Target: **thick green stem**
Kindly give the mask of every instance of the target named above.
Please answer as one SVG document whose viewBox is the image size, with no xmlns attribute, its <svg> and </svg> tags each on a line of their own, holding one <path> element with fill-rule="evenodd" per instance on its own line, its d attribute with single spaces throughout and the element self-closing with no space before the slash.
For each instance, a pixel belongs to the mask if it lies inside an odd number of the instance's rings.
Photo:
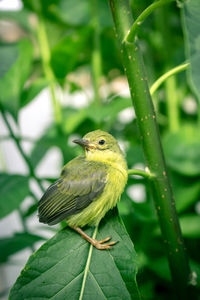
<svg viewBox="0 0 200 300">
<path fill-rule="evenodd" d="M 18 138 L 17 139 L 12 129 L 4 111 L 3 112 L 3 108 L 1 106 L 2 116 L 7 127 L 9 131 L 9 133 L 16 145 L 20 153 L 24 159 L 27 165 L 29 172 L 29 176 L 35 179 L 42 192 L 46 191 L 45 190 L 42 185 L 40 180 L 36 177 L 33 166 L 32 166 L 31 162 L 21 146 L 21 145 Z"/>
<path fill-rule="evenodd" d="M 130 91 L 137 118 L 142 143 L 147 164 L 151 174 L 154 174 L 154 178 L 152 178 L 151 183 L 152 191 L 164 242 L 168 257 L 169 264 L 175 289 L 180 299 L 188 299 L 187 290 L 190 270 L 178 219 L 175 207 L 175 203 L 165 164 L 155 112 L 149 90 L 142 57 L 136 40 L 130 43 L 125 38 L 133 21 L 128 0 L 110 0 L 111 8 L 115 25 L 116 33 L 119 40 L 123 59 L 124 69 L 128 79 Z"/>
<path fill-rule="evenodd" d="M 156 1 L 147 7 L 138 17 L 134 22 L 131 28 L 127 33 L 125 36 L 125 40 L 129 42 L 133 42 L 137 33 L 139 27 L 146 18 L 156 9 L 160 7 L 169 3 L 170 2 L 175 1 L 173 0 L 158 0 L 160 1 Z"/>
<path fill-rule="evenodd" d="M 51 68 L 50 63 L 50 50 L 44 22 L 42 17 L 40 15 L 38 22 L 38 27 L 37 29 L 39 46 L 40 46 L 41 57 L 43 65 L 44 73 L 46 77 L 46 78 L 49 82 L 49 86 L 53 105 L 54 113 L 55 120 L 57 124 L 60 124 L 62 120 L 62 115 L 61 106 L 59 101 L 56 97 L 56 91 L 55 93 L 56 86 L 55 81 L 56 83 L 55 77 Z"/>
<path fill-rule="evenodd" d="M 162 84 L 170 77 L 176 74 L 185 70 L 189 67 L 190 64 L 188 63 L 184 63 L 186 64 L 182 64 L 173 68 L 165 73 L 155 81 L 152 85 L 150 89 L 150 92 L 151 96 L 155 93 Z"/>
<path fill-rule="evenodd" d="M 94 91 L 95 103 L 97 104 L 101 104 L 101 99 L 99 91 L 101 77 L 102 75 L 102 62 L 100 44 L 100 26 L 98 16 L 98 1 L 96 0 L 91 0 L 91 12 L 92 16 L 93 36 L 93 44 L 92 59 L 91 64 L 92 62 L 92 78 Z"/>
</svg>

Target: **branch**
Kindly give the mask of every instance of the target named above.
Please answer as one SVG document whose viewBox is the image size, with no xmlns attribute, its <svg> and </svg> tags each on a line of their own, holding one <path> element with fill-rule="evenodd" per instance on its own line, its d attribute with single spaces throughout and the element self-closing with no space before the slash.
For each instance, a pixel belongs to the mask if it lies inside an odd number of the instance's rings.
<svg viewBox="0 0 200 300">
<path fill-rule="evenodd" d="M 125 36 L 124 41 L 131 42 L 133 42 L 137 33 L 139 27 L 148 16 L 156 9 L 160 7 L 169 3 L 170 2 L 175 1 L 173 0 L 158 0 L 160 1 L 156 1 L 146 8 L 138 17 L 133 24 L 130 30 L 129 30 L 127 35 Z"/>
<path fill-rule="evenodd" d="M 150 89 L 150 94 L 153 95 L 158 88 L 159 88 L 162 83 L 166 81 L 169 77 L 187 69 L 189 67 L 190 63 L 186 63 L 175 67 L 164 74 L 156 80 L 153 84 Z"/>
<path fill-rule="evenodd" d="M 129 169 L 128 171 L 128 175 L 138 175 L 148 179 L 150 179 L 154 177 L 154 174 L 153 174 L 149 172 L 137 169 Z"/>
<path fill-rule="evenodd" d="M 15 143 L 18 149 L 25 161 L 27 165 L 29 172 L 29 176 L 35 179 L 42 192 L 46 191 L 45 190 L 42 185 L 40 180 L 39 180 L 35 174 L 34 169 L 31 162 L 21 146 L 21 145 L 18 138 L 15 135 L 12 129 L 4 111 L 3 107 L 1 105 L 2 116 L 5 123 L 9 131 L 10 136 L 11 136 Z"/>
<path fill-rule="evenodd" d="M 157 212 L 165 247 L 168 257 L 169 264 L 176 293 L 180 299 L 188 299 L 188 286 L 190 270 L 178 218 L 175 207 L 175 203 L 165 163 L 155 112 L 149 90 L 142 57 L 136 39 L 127 39 L 127 33 L 133 22 L 130 6 L 128 0 L 110 0 L 111 8 L 117 36 L 120 44 L 124 67 L 124 70 L 127 76 L 131 95 L 136 114 L 142 143 L 147 165 L 150 171 L 154 176 L 151 181 L 152 192 Z"/>
</svg>

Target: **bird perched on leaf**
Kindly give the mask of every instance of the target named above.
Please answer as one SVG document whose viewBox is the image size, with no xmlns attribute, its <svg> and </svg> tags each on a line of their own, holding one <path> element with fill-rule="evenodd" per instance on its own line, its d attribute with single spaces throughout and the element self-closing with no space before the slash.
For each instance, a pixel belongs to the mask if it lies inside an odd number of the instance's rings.
<svg viewBox="0 0 200 300">
<path fill-rule="evenodd" d="M 72 160 L 65 165 L 61 173 L 61 177 L 49 187 L 39 202 L 39 221 L 51 225 L 57 224 L 65 219 L 68 225 L 79 233 L 94 246 L 98 249 L 108 249 L 117 242 L 112 242 L 104 243 L 110 240 L 110 237 L 105 238 L 104 240 L 98 241 L 87 235 L 81 228 L 87 225 L 97 226 L 106 213 L 116 205 L 124 189 L 127 179 L 127 165 L 123 154 L 115 138 L 108 133 L 100 130 L 96 130 L 88 133 L 81 139 L 75 139 L 73 142 L 80 145 L 84 150 L 84 154 L 77 157 Z"/>
</svg>

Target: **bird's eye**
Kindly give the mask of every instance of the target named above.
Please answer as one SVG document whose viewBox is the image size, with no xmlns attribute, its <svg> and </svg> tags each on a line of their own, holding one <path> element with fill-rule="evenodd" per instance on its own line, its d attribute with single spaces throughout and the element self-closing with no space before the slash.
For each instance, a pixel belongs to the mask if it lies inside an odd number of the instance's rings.
<svg viewBox="0 0 200 300">
<path fill-rule="evenodd" d="M 104 145 L 105 143 L 105 139 L 104 141 L 103 139 L 99 141 L 99 143 L 100 145 Z"/>
</svg>

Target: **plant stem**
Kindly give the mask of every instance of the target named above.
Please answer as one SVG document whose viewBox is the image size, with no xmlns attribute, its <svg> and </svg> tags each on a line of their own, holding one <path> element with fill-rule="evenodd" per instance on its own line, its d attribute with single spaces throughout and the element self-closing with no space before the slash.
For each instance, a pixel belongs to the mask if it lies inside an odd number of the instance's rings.
<svg viewBox="0 0 200 300">
<path fill-rule="evenodd" d="M 164 82 L 170 77 L 176 74 L 185 70 L 189 67 L 190 63 L 186 63 L 175 67 L 172 69 L 168 71 L 156 80 L 152 85 L 150 89 L 150 92 L 151 96 L 155 93 L 162 83 Z"/>
<path fill-rule="evenodd" d="M 7 127 L 9 131 L 10 136 L 11 136 L 15 143 L 20 153 L 24 159 L 26 163 L 29 170 L 29 176 L 35 179 L 41 190 L 43 192 L 45 191 L 40 181 L 36 176 L 34 170 L 34 169 L 31 162 L 28 157 L 25 153 L 18 139 L 15 135 L 12 129 L 4 111 L 2 107 L 1 106 L 2 116 Z"/>
<path fill-rule="evenodd" d="M 168 123 L 169 131 L 174 133 L 178 131 L 180 126 L 179 109 L 179 102 L 177 94 L 176 83 L 175 77 L 171 77 L 165 82 L 166 90 L 166 103 L 167 107 Z"/>
<path fill-rule="evenodd" d="M 154 175 L 148 172 L 142 170 L 136 169 L 129 169 L 128 171 L 128 175 L 138 175 L 143 177 L 146 178 L 150 179 L 154 177 Z"/>
<path fill-rule="evenodd" d="M 47 35 L 46 32 L 45 24 L 43 20 L 42 16 L 39 16 L 38 22 L 38 26 L 37 30 L 39 46 L 40 46 L 41 57 L 43 65 L 44 72 L 47 80 L 49 81 L 49 85 L 52 101 L 54 111 L 54 115 L 56 123 L 57 125 L 61 124 L 62 120 L 62 115 L 61 106 L 59 101 L 56 97 L 56 91 L 55 93 L 56 83 L 55 85 L 56 80 L 53 72 L 50 65 L 50 58 L 51 58 Z"/>
<path fill-rule="evenodd" d="M 189 276 L 190 272 L 189 265 L 177 215 L 175 207 L 175 203 L 165 164 L 160 138 L 158 126 L 156 120 L 155 112 L 149 90 L 142 57 L 136 40 L 129 42 L 125 38 L 133 21 L 128 0 L 110 0 L 110 3 L 116 30 L 116 34 L 119 40 L 120 44 L 124 67 L 128 79 L 130 91 L 137 119 L 147 165 L 150 171 L 154 176 L 151 181 L 152 191 L 164 242 L 168 257 L 169 264 L 175 289 L 179 298 L 184 299 L 188 299 L 187 293 Z"/>
<path fill-rule="evenodd" d="M 102 75 L 102 62 L 100 44 L 100 26 L 98 16 L 98 1 L 96 0 L 91 0 L 91 10 L 92 16 L 93 36 L 93 42 L 92 61 L 92 75 L 93 85 L 94 91 L 95 103 L 99 105 L 101 104 L 101 99 L 99 91 L 101 77 Z"/>
<path fill-rule="evenodd" d="M 170 2 L 175 1 L 173 0 L 158 0 L 160 1 L 156 1 L 147 7 L 138 17 L 134 22 L 130 30 L 126 34 L 124 39 L 128 42 L 133 42 L 137 33 L 139 27 L 146 18 L 156 9 L 160 7 L 169 3 Z"/>
<path fill-rule="evenodd" d="M 176 132 L 179 130 L 180 124 L 180 119 L 179 115 L 180 107 L 178 92 L 178 86 L 177 82 L 176 77 L 170 77 L 169 79 L 165 81 L 165 90 L 166 106 L 168 121 L 168 127 L 170 132 Z M 162 6 L 159 12 L 156 16 L 157 27 L 159 28 L 161 34 L 162 40 L 162 46 L 161 50 L 163 54 L 164 64 L 164 72 L 166 72 L 166 70 L 171 64 L 171 67 L 173 63 L 174 62 L 170 61 L 172 56 L 173 50 L 172 41 L 171 39 L 173 32 L 170 25 L 169 20 L 170 16 L 169 11 L 163 7 Z"/>
<path fill-rule="evenodd" d="M 36 140 L 29 137 L 23 136 L 18 136 L 20 135 L 16 136 L 15 134 L 16 139 L 29 142 L 32 143 L 36 142 L 34 141 Z M 0 141 L 5 141 L 13 138 L 9 135 L 5 135 L 0 137 Z"/>
</svg>

